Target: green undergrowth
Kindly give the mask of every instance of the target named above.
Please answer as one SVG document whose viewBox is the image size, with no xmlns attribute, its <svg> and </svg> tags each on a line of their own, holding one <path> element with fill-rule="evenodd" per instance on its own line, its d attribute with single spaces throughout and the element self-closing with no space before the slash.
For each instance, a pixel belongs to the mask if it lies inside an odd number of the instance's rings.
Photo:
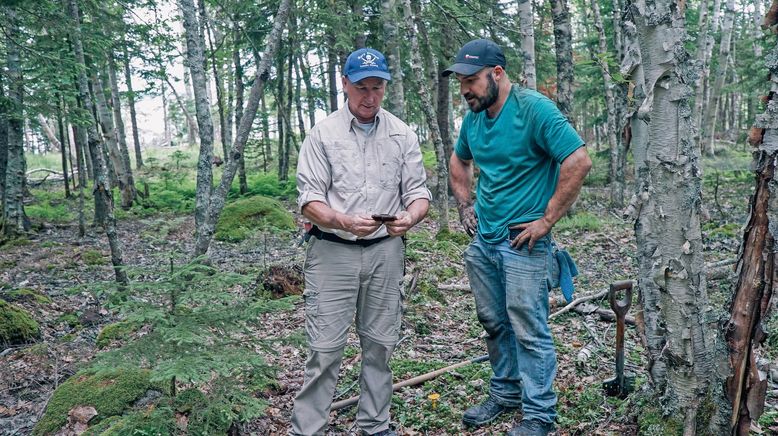
<svg viewBox="0 0 778 436">
<path fill-rule="evenodd" d="M 594 232 L 602 230 L 612 223 L 606 218 L 602 218 L 588 212 L 578 212 L 571 216 L 565 216 L 558 221 L 553 228 L 554 232 L 561 233 L 567 231 L 577 232 L 580 231 L 585 231 Z"/>
<path fill-rule="evenodd" d="M 49 304 L 53 301 L 48 297 L 35 290 L 27 288 L 12 289 L 4 293 L 0 293 L 0 298 L 1 298 L 9 302 L 35 302 L 41 304 Z"/>
<path fill-rule="evenodd" d="M 225 434 L 233 422 L 244 422 L 262 415 L 266 404 L 257 394 L 275 386 L 275 368 L 266 363 L 263 355 L 272 351 L 274 341 L 286 341 L 286 337 L 264 340 L 255 338 L 264 313 L 291 310 L 293 298 L 270 300 L 257 297 L 258 293 L 250 290 L 256 284 L 254 275 L 223 272 L 203 264 L 199 259 L 186 264 L 168 267 L 164 271 L 128 270 L 131 282 L 128 288 L 119 289 L 112 283 L 92 283 L 85 287 L 97 298 L 106 301 L 105 307 L 119 314 L 122 320 L 104 327 L 97 339 L 98 347 L 114 346 L 111 350 L 102 351 L 90 362 L 89 371 L 99 374 L 115 371 L 144 372 L 144 382 L 163 393 L 150 405 L 139 408 L 129 406 L 138 396 L 106 412 L 100 412 L 99 423 L 86 434 L 114 435 L 133 434 L 170 434 L 183 430 L 176 428 L 175 413 L 186 414 L 188 424 L 186 434 Z M 50 410 L 52 424 L 39 434 L 49 434 L 49 429 L 65 421 L 69 408 L 63 407 Z M 159 263 L 168 265 L 169 258 Z"/>
<path fill-rule="evenodd" d="M 225 206 L 220 216 L 216 229 L 215 238 L 219 240 L 234 242 L 242 241 L 258 231 L 265 230 L 290 231 L 295 229 L 295 220 L 282 204 L 276 200 L 261 195 L 239 199 Z"/>
</svg>

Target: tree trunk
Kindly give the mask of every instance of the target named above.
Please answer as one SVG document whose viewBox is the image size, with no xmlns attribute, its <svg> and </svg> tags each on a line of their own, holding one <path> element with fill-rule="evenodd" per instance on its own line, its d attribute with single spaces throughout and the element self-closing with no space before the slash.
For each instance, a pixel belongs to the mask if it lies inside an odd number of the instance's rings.
<svg viewBox="0 0 778 436">
<path fill-rule="evenodd" d="M 125 127 L 121 112 L 121 101 L 120 101 L 114 54 L 112 50 L 108 52 L 108 68 L 114 119 L 115 119 L 120 159 L 122 168 L 123 178 L 119 178 L 122 182 L 121 191 L 121 208 L 129 211 L 137 195 L 129 152 L 126 138 Z"/>
<path fill-rule="evenodd" d="M 710 398 L 714 379 L 714 332 L 710 325 L 712 317 L 707 294 L 700 223 L 701 193 L 701 174 L 699 150 L 693 142 L 689 101 L 693 90 L 685 83 L 694 68 L 683 45 L 686 35 L 682 14 L 673 0 L 654 1 L 636 0 L 630 8 L 636 22 L 647 91 L 639 111 L 641 118 L 650 120 L 646 148 L 639 148 L 635 143 L 636 194 L 632 204 L 636 213 L 635 229 L 638 247 L 639 274 L 638 278 L 639 294 L 645 322 L 645 337 L 648 348 L 650 380 L 663 409 L 671 418 L 683 424 L 684 434 L 692 436 L 696 432 L 698 412 Z"/>
<path fill-rule="evenodd" d="M 451 156 L 453 149 L 450 126 L 449 122 L 451 101 L 450 85 L 450 81 L 448 77 L 444 77 L 443 73 L 447 67 L 447 61 L 439 59 L 438 63 L 437 112 L 437 124 L 440 131 L 441 139 L 443 143 L 444 156 Z"/>
<path fill-rule="evenodd" d="M 616 61 L 620 64 L 624 56 L 624 41 L 622 20 L 623 8 L 623 4 L 621 0 L 613 0 L 612 4 L 613 6 L 613 12 L 612 10 L 613 18 L 614 44 L 616 55 Z"/>
<path fill-rule="evenodd" d="M 218 219 L 226 201 L 226 197 L 236 172 L 239 161 L 247 141 L 270 70 L 270 63 L 275 57 L 275 53 L 279 45 L 283 29 L 286 23 L 290 6 L 290 0 L 282 0 L 274 20 L 273 29 L 268 38 L 262 62 L 258 64 L 256 76 L 249 95 L 245 110 L 237 131 L 236 138 L 230 153 L 230 159 L 226 160 L 220 184 L 213 192 L 208 211 L 207 220 L 202 227 L 202 230 L 197 232 L 195 244 L 195 256 L 203 255 L 207 253 Z M 192 0 L 179 0 L 183 2 Z"/>
<path fill-rule="evenodd" d="M 553 18 L 556 55 L 557 79 L 557 104 L 561 112 L 567 117 L 570 122 L 574 124 L 572 113 L 573 89 L 574 71 L 573 66 L 572 33 L 570 18 L 568 9 L 567 0 L 550 0 Z"/>
<path fill-rule="evenodd" d="M 6 184 L 6 180 L 8 160 L 8 123 L 9 119 L 5 111 L 0 111 L 0 224 L 4 216 L 5 206 Z M 5 88 L 4 78 L 0 75 L 0 99 L 5 100 Z"/>
<path fill-rule="evenodd" d="M 699 147 L 702 145 L 703 126 L 702 119 L 710 109 L 707 104 L 710 87 L 710 63 L 715 42 L 713 35 L 718 31 L 720 12 L 720 6 L 721 0 L 713 0 L 712 10 L 713 14 L 709 23 L 707 20 L 708 12 L 707 0 L 701 4 L 700 23 L 700 36 L 698 37 L 696 59 L 701 63 L 701 70 L 695 82 L 696 95 L 693 116 L 694 118 L 695 140 Z"/>
<path fill-rule="evenodd" d="M 293 97 L 296 110 L 298 127 L 300 135 L 299 140 L 300 142 L 304 141 L 306 134 L 305 124 L 304 120 L 301 90 L 302 86 L 302 81 L 301 66 L 298 58 L 292 49 L 289 54 L 290 70 L 294 65 L 295 80 L 294 96 Z M 301 39 L 298 32 L 297 16 L 295 13 L 295 16 L 290 18 L 290 22 L 295 28 L 290 29 L 290 33 L 295 35 L 295 38 L 298 42 Z"/>
<path fill-rule="evenodd" d="M 128 105 L 130 112 L 131 126 L 134 146 L 136 169 L 139 169 L 143 167 L 142 153 L 140 143 L 135 104 L 135 95 L 132 86 L 132 76 L 130 68 L 131 61 L 129 55 L 126 42 L 124 42 L 124 36 L 122 36 L 123 44 L 122 43 L 124 57 L 123 61 L 125 81 L 127 88 L 127 93 Z"/>
<path fill-rule="evenodd" d="M 269 115 L 264 94 L 261 97 L 262 129 L 262 136 L 263 140 L 262 143 L 263 165 L 263 172 L 267 174 L 269 162 L 271 159 L 271 142 L 270 138 Z"/>
<path fill-rule="evenodd" d="M 162 102 L 162 112 L 164 129 L 163 140 L 163 144 L 166 146 L 172 146 L 172 139 L 169 116 L 168 115 L 168 102 L 167 95 L 164 84 L 160 82 L 160 90 Z"/>
<path fill-rule="evenodd" d="M 309 123 L 312 128 L 316 123 L 316 107 L 317 109 L 315 94 L 315 90 L 311 80 L 311 75 L 310 68 L 306 63 L 305 58 L 301 55 L 299 59 L 299 63 L 303 79 L 305 85 L 307 102 Z"/>
<path fill-rule="evenodd" d="M 203 52 L 204 42 L 199 29 L 193 0 L 178 0 L 183 20 L 186 37 L 188 58 L 186 59 L 192 78 L 195 97 L 196 113 L 199 130 L 200 148 L 197 169 L 195 216 L 195 238 L 197 242 L 206 238 L 209 242 L 213 232 L 208 230 L 208 214 L 211 198 L 213 179 L 212 161 L 213 151 L 213 123 L 211 118 L 206 77 L 204 67 L 204 56 Z M 195 256 L 205 254 L 195 246 Z"/>
<path fill-rule="evenodd" d="M 73 124 L 72 129 L 73 133 L 74 145 L 76 151 L 76 155 L 78 174 L 78 189 L 79 193 L 78 200 L 78 210 L 79 238 L 84 238 L 86 231 L 86 222 L 84 210 L 84 205 L 85 201 L 84 194 L 84 188 L 87 182 L 87 171 L 85 165 L 86 158 L 85 160 L 84 152 L 85 142 L 83 132 L 83 128 L 78 128 Z"/>
<path fill-rule="evenodd" d="M 412 13 L 416 24 L 417 35 L 421 50 L 420 54 L 422 58 L 424 70 L 427 74 L 427 78 L 428 90 L 433 111 L 437 112 L 437 99 L 433 97 L 437 95 L 437 85 L 438 81 L 437 74 L 437 64 L 432 53 L 430 39 L 427 30 L 427 25 L 422 23 L 422 18 L 423 12 L 420 0 L 411 0 Z"/>
<path fill-rule="evenodd" d="M 209 45 L 211 58 L 211 67 L 216 85 L 217 107 L 219 119 L 219 125 L 220 141 L 222 144 L 222 149 L 225 162 L 226 161 L 230 144 L 227 137 L 227 124 L 225 114 L 224 79 L 221 73 L 221 68 L 216 58 L 216 49 L 213 41 L 214 37 L 211 24 L 205 6 L 205 2 L 201 0 L 200 4 L 201 12 L 202 27 L 204 27 L 208 45 Z M 218 39 L 217 44 L 221 46 L 221 38 Z"/>
<path fill-rule="evenodd" d="M 433 108 L 429 91 L 422 70 L 422 62 L 419 55 L 420 51 L 411 5 L 411 0 L 404 0 L 404 13 L 407 36 L 411 43 L 411 64 L 417 83 L 421 105 L 435 150 L 437 162 L 437 203 L 439 211 L 438 220 L 439 231 L 448 231 L 449 227 L 448 210 L 448 174 L 447 161 L 436 115 Z"/>
<path fill-rule="evenodd" d="M 63 175 L 63 179 L 65 191 L 65 198 L 71 198 L 68 173 L 68 151 L 69 147 L 66 146 L 67 142 L 67 133 L 63 123 L 62 115 L 63 107 L 63 102 L 58 92 L 56 95 L 57 99 L 57 114 L 58 132 L 59 130 L 61 149 L 60 147 Z"/>
<path fill-rule="evenodd" d="M 279 47 L 279 52 L 276 69 L 277 75 L 276 82 L 277 86 L 276 93 L 276 112 L 278 139 L 277 144 L 277 162 L 278 166 L 277 171 L 278 180 L 283 181 L 287 180 L 287 173 L 285 170 L 284 158 L 286 154 L 285 149 L 287 142 L 286 136 L 289 134 L 285 126 L 284 107 L 285 109 L 284 94 L 285 81 L 284 58 L 281 52 L 281 47 Z"/>
<path fill-rule="evenodd" d="M 749 434 L 752 422 L 756 422 L 764 410 L 769 365 L 765 364 L 765 350 L 762 345 L 767 336 L 764 327 L 773 305 L 771 299 L 778 291 L 778 266 L 776 262 L 776 232 L 778 221 L 778 186 L 775 178 L 778 159 L 778 101 L 776 97 L 778 74 L 778 68 L 775 63 L 768 60 L 771 88 L 765 112 L 757 118 L 748 140 L 754 148 L 755 190 L 749 205 L 750 216 L 746 224 L 737 266 L 738 278 L 730 309 L 730 318 L 724 329 L 727 344 L 731 372 L 726 381 L 727 398 L 732 407 L 732 412 L 729 427 L 730 434 Z M 774 26 L 778 20 L 774 15 L 765 21 L 766 28 Z M 777 45 L 766 59 L 774 59 L 778 52 Z M 778 1 L 774 0 L 771 9 L 778 7 Z"/>
<path fill-rule="evenodd" d="M 104 141 L 110 161 L 109 168 L 113 168 L 113 178 L 123 192 L 126 189 L 127 177 L 123 162 L 120 155 L 118 141 L 118 134 L 113 120 L 113 116 L 112 112 L 109 108 L 106 98 L 106 84 L 104 70 L 99 78 L 96 72 L 92 74 L 92 83 L 95 100 L 97 116 L 101 127 Z"/>
<path fill-rule="evenodd" d="M 707 151 L 710 155 L 715 155 L 715 142 L 716 122 L 718 113 L 717 109 L 721 103 L 719 96 L 724 85 L 727 73 L 727 69 L 730 53 L 731 38 L 735 13 L 735 0 L 727 0 L 726 9 L 722 23 L 718 68 L 716 70 L 714 86 L 710 88 L 710 100 L 711 104 L 710 109 L 706 114 L 704 131 L 706 136 L 704 141 L 708 144 Z"/>
<path fill-rule="evenodd" d="M 388 104 L 387 110 L 396 116 L 401 119 L 405 119 L 405 108 L 402 65 L 400 55 L 400 46 L 397 27 L 398 17 L 396 0 L 382 0 L 380 4 L 381 8 L 381 15 L 383 32 L 387 61 L 392 79 L 387 85 L 388 97 L 386 101 Z"/>
<path fill-rule="evenodd" d="M 100 148 L 100 138 L 97 131 L 97 127 L 93 122 L 86 127 L 88 135 L 88 146 L 93 157 L 95 210 L 96 216 L 101 208 L 105 218 L 102 222 L 104 230 L 108 238 L 114 270 L 117 282 L 122 286 L 129 283 L 123 264 L 122 244 L 118 237 L 116 230 L 116 223 L 113 212 L 113 199 L 107 176 L 107 172 Z M 76 62 L 79 67 L 77 84 L 81 101 L 87 109 L 93 106 L 88 88 L 87 70 L 84 58 L 84 53 L 81 38 L 81 30 L 77 0 L 67 0 L 68 14 L 72 21 L 70 35 Z"/>
<path fill-rule="evenodd" d="M 199 131 L 197 122 L 187 109 L 184 102 L 180 97 L 178 93 L 171 82 L 167 76 L 165 76 L 165 80 L 172 92 L 187 122 L 187 127 L 188 133 L 194 132 L 195 135 L 199 134 Z M 193 146 L 197 144 L 196 138 L 193 141 L 190 134 L 190 139 L 189 146 Z"/>
<path fill-rule="evenodd" d="M 338 59 L 336 45 L 336 35 L 334 26 L 328 26 L 326 35 L 327 49 L 327 59 L 328 69 L 327 74 L 328 78 L 329 90 L 330 111 L 333 112 L 338 109 L 337 73 Z"/>
<path fill-rule="evenodd" d="M 521 37 L 521 54 L 523 70 L 524 86 L 531 89 L 536 90 L 537 86 L 535 54 L 534 20 L 533 5 L 531 0 L 517 0 L 517 16 Z"/>
<path fill-rule="evenodd" d="M 26 167 L 26 162 L 24 152 L 24 110 L 23 99 L 24 93 L 23 74 L 20 59 L 19 45 L 16 41 L 21 37 L 16 10 L 10 7 L 3 8 L 8 24 L 6 31 L 6 43 L 8 94 L 7 101 L 10 107 L 6 109 L 8 113 L 7 148 L 8 153 L 5 174 L 5 201 L 2 220 L 0 220 L 0 226 L 4 235 L 9 238 L 13 238 L 25 234 L 29 227 L 24 208 L 24 190 Z"/>
<path fill-rule="evenodd" d="M 618 177 L 620 159 L 619 154 L 619 142 L 617 138 L 617 127 L 619 123 L 617 115 L 614 93 L 614 86 L 608 63 L 608 46 L 598 0 L 592 0 L 591 4 L 593 13 L 594 25 L 598 34 L 599 51 L 594 60 L 599 64 L 604 84 L 605 101 L 607 112 L 606 124 L 610 161 L 609 170 L 611 208 L 618 209 L 623 208 L 623 180 Z"/>
<path fill-rule="evenodd" d="M 39 124 L 51 146 L 50 149 L 60 151 L 61 149 L 61 141 L 57 138 L 57 134 L 56 134 L 46 118 L 41 114 L 37 114 L 37 120 Z"/>
<path fill-rule="evenodd" d="M 240 58 L 239 38 L 240 32 L 236 19 L 233 37 L 234 41 L 233 56 L 235 83 L 235 108 L 234 112 L 235 118 L 235 126 L 238 126 L 243 115 L 244 95 L 243 69 Z M 238 163 L 239 187 L 239 191 L 242 195 L 248 192 L 248 188 L 245 165 L 245 155 L 242 154 Z"/>
</svg>

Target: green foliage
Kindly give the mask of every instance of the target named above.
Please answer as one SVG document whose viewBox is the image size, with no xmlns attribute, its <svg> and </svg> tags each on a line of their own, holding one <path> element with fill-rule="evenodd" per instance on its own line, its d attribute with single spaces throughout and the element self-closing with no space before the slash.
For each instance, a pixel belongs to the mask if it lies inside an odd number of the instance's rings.
<svg viewBox="0 0 778 436">
<path fill-rule="evenodd" d="M 90 421 L 94 425 L 107 417 L 120 415 L 136 400 L 142 396 L 150 389 L 161 390 L 158 386 L 150 381 L 150 371 L 136 368 L 126 367 L 124 368 L 99 371 L 88 370 L 77 373 L 56 389 L 48 403 L 44 414 L 33 430 L 33 435 L 47 435 L 52 434 L 58 430 L 66 423 L 69 410 L 76 406 L 83 405 L 93 406 L 99 414 Z"/>
<path fill-rule="evenodd" d="M 94 266 L 103 265 L 107 263 L 104 255 L 99 250 L 91 249 L 86 249 L 81 254 L 81 259 L 85 265 Z"/>
<path fill-rule="evenodd" d="M 606 221 L 588 212 L 579 212 L 572 216 L 566 216 L 559 220 L 554 227 L 556 232 L 572 231 L 576 232 L 581 231 L 586 231 L 593 232 L 601 230 Z"/>
<path fill-rule="evenodd" d="M 123 333 L 128 326 L 148 325 L 148 334 L 126 337 L 126 343 L 120 348 L 98 354 L 93 363 L 93 368 L 100 369 L 131 367 L 137 362 L 144 362 L 144 366 L 150 370 L 150 381 L 169 384 L 172 379 L 178 384 L 189 388 L 182 391 L 183 399 L 173 399 L 178 405 L 191 401 L 192 389 L 199 389 L 207 397 L 203 407 L 193 408 L 189 419 L 189 433 L 194 434 L 223 434 L 234 420 L 245 421 L 260 415 L 265 406 L 263 401 L 255 397 L 252 393 L 273 383 L 274 371 L 255 350 L 268 345 L 254 338 L 257 319 L 265 312 L 292 309 L 288 299 L 267 301 L 254 299 L 252 292 L 239 297 L 231 290 L 244 288 L 254 283 L 254 277 L 232 273 L 222 273 L 195 260 L 176 271 L 147 282 L 132 280 L 128 290 L 112 290 L 114 306 L 124 315 L 126 323 L 100 335 L 105 339 Z"/>
<path fill-rule="evenodd" d="M 148 410 L 137 410 L 130 411 L 120 416 L 111 416 L 90 427 L 83 435 L 86 436 L 114 436 L 137 435 L 167 435 L 176 434 L 175 417 L 172 409 L 163 405 L 159 407 L 155 407 Z"/>
<path fill-rule="evenodd" d="M 258 230 L 295 230 L 294 219 L 278 201 L 262 196 L 255 196 L 237 200 L 225 206 L 219 219 L 216 229 L 215 239 L 233 242 L 242 241 Z"/>
<path fill-rule="evenodd" d="M 70 312 L 72 313 L 65 313 L 61 315 L 57 318 L 57 322 L 66 323 L 69 327 L 74 328 L 80 326 L 80 322 L 77 314 Z"/>
<path fill-rule="evenodd" d="M 650 436 L 662 436 L 683 435 L 683 423 L 664 415 L 656 400 L 652 400 L 646 395 L 639 398 L 637 409 L 641 411 L 636 414 L 637 418 L 639 434 Z"/>
<path fill-rule="evenodd" d="M 711 221 L 704 224 L 702 228 L 707 235 L 708 238 L 735 238 L 741 236 L 742 232 L 742 225 L 735 223 L 726 223 L 722 224 Z"/>
<path fill-rule="evenodd" d="M 130 334 L 134 332 L 138 329 L 138 325 L 127 321 L 123 321 L 110 324 L 102 328 L 96 339 L 96 346 L 99 348 L 104 348 L 114 341 L 128 338 Z"/>
<path fill-rule="evenodd" d="M 1 295 L 0 296 L 3 299 L 10 302 L 25 301 L 34 301 L 40 304 L 49 304 L 53 301 L 49 297 L 29 288 L 21 288 L 19 289 L 11 290 Z"/>
<path fill-rule="evenodd" d="M 297 195 L 295 178 L 293 177 L 284 182 L 278 180 L 278 174 L 270 172 L 268 173 L 255 172 L 247 176 L 247 182 L 249 190 L 245 196 L 263 195 L 261 196 L 283 199 L 294 199 Z M 238 184 L 236 180 L 229 194 L 231 198 L 236 198 L 239 192 L 237 188 Z"/>
<path fill-rule="evenodd" d="M 427 147 L 423 147 L 422 150 L 423 163 L 424 167 L 427 171 L 434 172 L 436 168 L 437 164 L 437 160 L 434 149 Z"/>
<path fill-rule="evenodd" d="M 592 166 L 584 181 L 584 186 L 606 186 L 609 175 L 610 158 L 607 150 L 599 152 L 590 152 L 589 155 L 592 161 Z"/>
<path fill-rule="evenodd" d="M 33 193 L 34 203 L 25 206 L 25 211 L 30 218 L 37 219 L 45 222 L 54 223 L 64 223 L 71 222 L 75 219 L 74 206 L 71 201 L 64 199 L 64 189 L 33 189 Z"/>
<path fill-rule="evenodd" d="M 32 340 L 40 336 L 40 331 L 38 323 L 23 309 L 5 301 L 0 298 L 0 345 L 9 344 L 16 344 Z"/>
</svg>

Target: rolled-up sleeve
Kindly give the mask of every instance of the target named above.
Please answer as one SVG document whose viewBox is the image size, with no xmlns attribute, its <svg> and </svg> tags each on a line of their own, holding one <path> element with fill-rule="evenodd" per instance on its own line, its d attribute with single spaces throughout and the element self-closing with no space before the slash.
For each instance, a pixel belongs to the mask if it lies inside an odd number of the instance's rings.
<svg viewBox="0 0 778 436">
<path fill-rule="evenodd" d="M 401 199 L 404 207 L 407 208 L 414 201 L 421 198 L 431 200 L 432 196 L 426 185 L 426 173 L 423 164 L 423 160 L 417 135 L 409 129 L 406 138 L 405 150 L 401 174 Z"/>
<path fill-rule="evenodd" d="M 327 204 L 326 194 L 331 182 L 331 168 L 326 156 L 318 129 L 313 129 L 305 139 L 301 147 L 298 160 L 296 179 L 298 194 L 297 204 L 300 211 L 307 204 L 313 201 L 320 201 Z"/>
</svg>

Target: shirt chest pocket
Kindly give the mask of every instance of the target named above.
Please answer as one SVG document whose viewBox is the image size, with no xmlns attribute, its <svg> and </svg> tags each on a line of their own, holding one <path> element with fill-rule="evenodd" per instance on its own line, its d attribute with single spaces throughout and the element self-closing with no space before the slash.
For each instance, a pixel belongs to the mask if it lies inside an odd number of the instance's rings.
<svg viewBox="0 0 778 436">
<path fill-rule="evenodd" d="M 377 142 L 377 150 L 379 174 L 379 183 L 381 187 L 386 190 L 393 191 L 399 190 L 402 166 L 402 154 L 400 144 L 395 140 L 390 138 Z"/>
<path fill-rule="evenodd" d="M 356 141 L 349 141 L 339 140 L 325 143 L 325 148 L 331 168 L 331 174 L 332 188 L 336 191 L 344 193 L 359 191 L 364 183 L 364 175 L 363 160 Z"/>
</svg>

